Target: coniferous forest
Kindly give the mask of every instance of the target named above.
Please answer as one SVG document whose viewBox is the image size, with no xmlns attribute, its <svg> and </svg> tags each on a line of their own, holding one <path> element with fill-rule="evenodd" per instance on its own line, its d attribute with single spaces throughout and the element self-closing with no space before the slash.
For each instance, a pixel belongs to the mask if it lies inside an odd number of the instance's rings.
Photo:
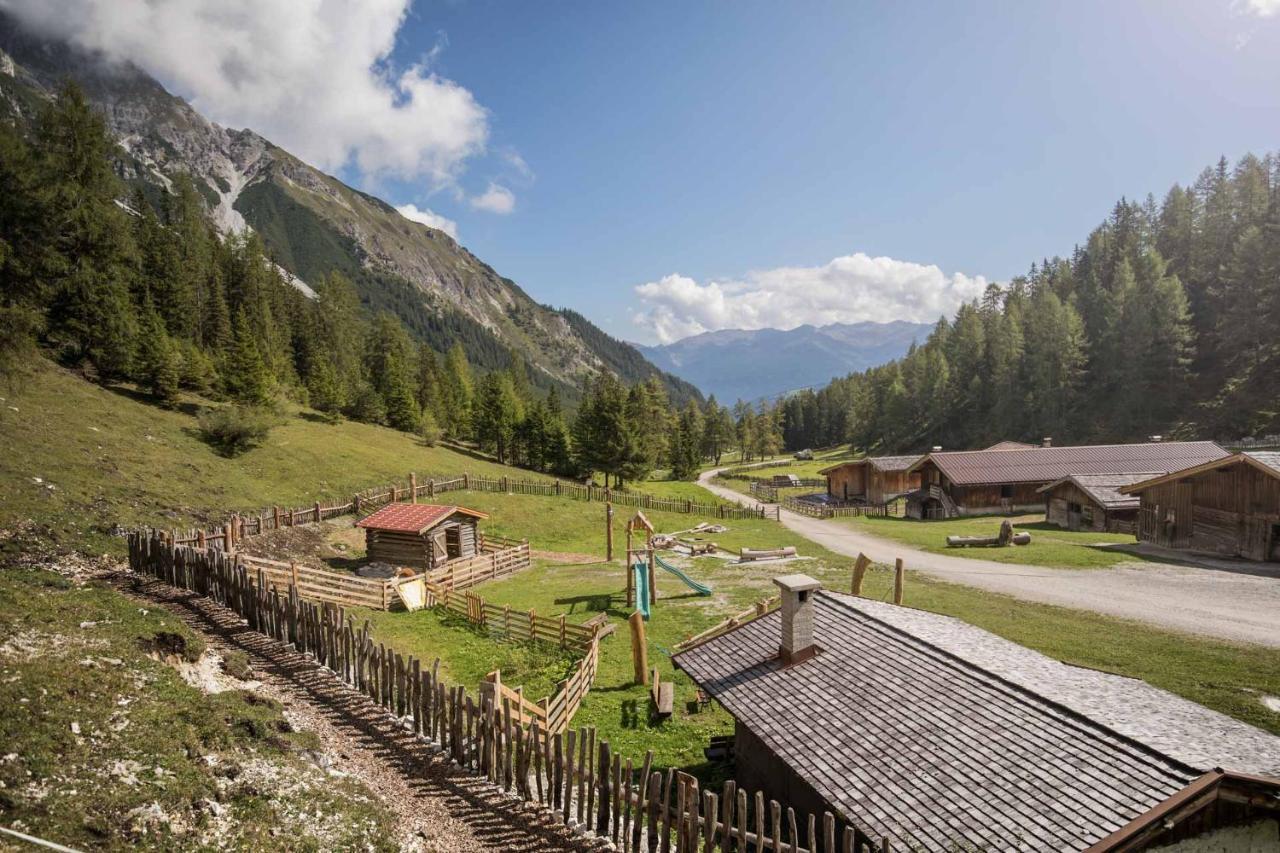
<svg viewBox="0 0 1280 853">
<path fill-rule="evenodd" d="M 939 321 L 928 339 L 897 361 L 834 381 L 820 390 L 795 393 L 780 404 L 787 448 L 850 443 L 883 451 L 980 447 L 1002 439 L 1036 440 L 1049 435 L 1060 443 L 1143 440 L 1151 435 L 1229 439 L 1280 431 L 1280 157 L 1246 155 L 1233 166 L 1225 159 L 1204 170 L 1191 186 L 1172 186 L 1161 202 L 1120 200 L 1108 218 L 1066 257 L 1045 259 L 1003 286 L 991 285 L 980 299 Z"/>
</svg>

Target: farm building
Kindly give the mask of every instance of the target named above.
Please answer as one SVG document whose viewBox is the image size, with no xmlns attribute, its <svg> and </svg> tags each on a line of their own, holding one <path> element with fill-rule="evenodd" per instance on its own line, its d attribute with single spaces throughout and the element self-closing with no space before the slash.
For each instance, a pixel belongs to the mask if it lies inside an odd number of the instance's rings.
<svg viewBox="0 0 1280 853">
<path fill-rule="evenodd" d="M 488 517 L 486 513 L 462 507 L 421 504 L 393 503 L 358 521 L 355 526 L 365 529 L 367 552 L 369 560 L 423 569 L 439 567 L 451 560 L 474 556 L 480 552 L 478 521 Z"/>
<path fill-rule="evenodd" d="M 1138 539 L 1169 547 L 1201 551 L 1256 560 L 1280 561 L 1280 451 L 1246 451 L 1122 487 L 1121 493 L 1139 498 Z"/>
<path fill-rule="evenodd" d="M 881 505 L 919 486 L 919 476 L 908 473 L 908 469 L 919 459 L 919 455 L 870 457 L 843 463 L 823 469 L 820 473 L 826 477 L 828 498 L 836 501 L 874 505 Z"/>
<path fill-rule="evenodd" d="M 1139 502 L 1137 497 L 1121 494 L 1119 488 L 1160 475 L 1165 472 L 1145 472 L 1126 474 L 1073 474 L 1050 483 L 1039 490 L 1044 496 L 1047 522 L 1071 530 L 1090 530 L 1102 532 L 1135 533 Z"/>
<path fill-rule="evenodd" d="M 1213 442 L 1156 442 L 1110 445 L 1054 447 L 1047 441 L 1039 447 L 994 450 L 930 452 L 913 464 L 909 472 L 920 475 L 921 489 L 907 496 L 907 516 L 918 518 L 945 518 L 976 514 L 1033 512 L 1043 508 L 1042 486 L 1075 474 L 1121 474 L 1177 470 L 1227 456 L 1227 452 Z"/>
<path fill-rule="evenodd" d="M 674 662 L 735 717 L 734 773 L 740 789 L 762 789 L 765 796 L 817 814 L 825 809 L 874 836 L 891 835 L 897 848 L 927 851 L 984 850 L 1144 850 L 1194 838 L 1197 850 L 1234 850 L 1224 840 L 1250 836 L 1275 845 L 1280 827 L 1280 738 L 1135 679 L 1064 664 L 953 618 L 822 590 L 812 578 L 794 575 L 774 580 L 781 587 L 782 608 L 675 655 Z"/>
</svg>

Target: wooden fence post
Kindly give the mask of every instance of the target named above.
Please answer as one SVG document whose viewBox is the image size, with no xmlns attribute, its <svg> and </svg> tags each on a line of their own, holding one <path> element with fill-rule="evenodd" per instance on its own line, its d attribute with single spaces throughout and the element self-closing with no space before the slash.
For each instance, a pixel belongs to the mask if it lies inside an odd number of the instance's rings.
<svg viewBox="0 0 1280 853">
<path fill-rule="evenodd" d="M 634 679 L 634 683 L 638 685 L 646 685 L 648 681 L 647 649 L 643 614 L 637 610 L 628 618 L 632 647 L 632 652 Z"/>
<path fill-rule="evenodd" d="M 613 559 L 613 529 L 612 524 L 614 512 L 612 503 L 606 503 L 606 560 L 611 563 Z"/>
<path fill-rule="evenodd" d="M 409 477 L 410 481 L 411 503 L 416 504 L 417 502 L 417 484 L 416 473 L 410 472 Z"/>
<path fill-rule="evenodd" d="M 860 552 L 855 563 L 853 570 L 851 592 L 852 596 L 861 596 L 865 573 L 870 561 L 864 554 Z"/>
<path fill-rule="evenodd" d="M 314 512 L 315 522 L 318 523 L 322 520 L 321 505 L 319 501 L 316 501 L 314 505 Z"/>
<path fill-rule="evenodd" d="M 905 570 L 902 558 L 897 558 L 895 564 L 894 595 L 894 604 L 901 605 L 903 601 L 903 591 L 905 576 Z"/>
</svg>

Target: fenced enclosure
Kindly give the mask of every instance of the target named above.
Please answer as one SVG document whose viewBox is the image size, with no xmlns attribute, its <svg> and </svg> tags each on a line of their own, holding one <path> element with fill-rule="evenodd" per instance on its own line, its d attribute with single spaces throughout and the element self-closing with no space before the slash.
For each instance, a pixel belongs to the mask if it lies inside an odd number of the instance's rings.
<svg viewBox="0 0 1280 853">
<path fill-rule="evenodd" d="M 439 675 L 439 658 L 431 665 L 373 642 L 368 622 L 359 631 L 338 605 L 306 602 L 292 584 L 286 594 L 268 584 L 261 569 L 254 578 L 243 561 L 220 549 L 183 547 L 159 535 L 133 531 L 128 538 L 130 567 L 137 572 L 208 598 L 245 618 L 250 629 L 293 647 L 403 723 L 419 737 L 431 741 L 461 767 L 484 777 L 489 783 L 542 808 L 567 825 L 579 826 L 625 851 L 693 853 L 698 850 L 728 853 L 884 853 L 891 850 L 889 838 L 874 838 L 843 816 L 806 814 L 726 782 L 719 793 L 701 790 L 697 779 L 678 770 L 654 768 L 651 750 L 640 763 L 616 754 L 594 728 L 552 730 L 553 707 L 548 707 L 545 727 L 535 715 L 525 715 L 501 689 L 475 698 L 463 687 L 446 685 Z M 599 652 L 597 641 L 586 659 Z M 574 693 L 566 692 L 566 708 Z"/>
</svg>

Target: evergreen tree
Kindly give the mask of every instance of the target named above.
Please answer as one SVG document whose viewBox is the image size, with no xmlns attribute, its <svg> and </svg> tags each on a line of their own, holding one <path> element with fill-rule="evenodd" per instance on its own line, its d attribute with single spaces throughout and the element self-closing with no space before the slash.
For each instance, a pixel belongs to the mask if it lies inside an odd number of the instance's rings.
<svg viewBox="0 0 1280 853">
<path fill-rule="evenodd" d="M 179 354 L 168 334 L 160 315 L 149 305 L 145 305 L 140 324 L 140 339 L 138 349 L 138 378 L 150 392 L 154 396 L 167 406 L 175 405 L 178 401 L 181 378 Z"/>
<path fill-rule="evenodd" d="M 245 405 L 260 406 L 270 402 L 272 390 L 272 378 L 262 357 L 244 310 L 242 308 L 236 315 L 232 327 L 232 340 L 227 362 L 222 372 L 226 392 L 232 399 Z"/>
</svg>

